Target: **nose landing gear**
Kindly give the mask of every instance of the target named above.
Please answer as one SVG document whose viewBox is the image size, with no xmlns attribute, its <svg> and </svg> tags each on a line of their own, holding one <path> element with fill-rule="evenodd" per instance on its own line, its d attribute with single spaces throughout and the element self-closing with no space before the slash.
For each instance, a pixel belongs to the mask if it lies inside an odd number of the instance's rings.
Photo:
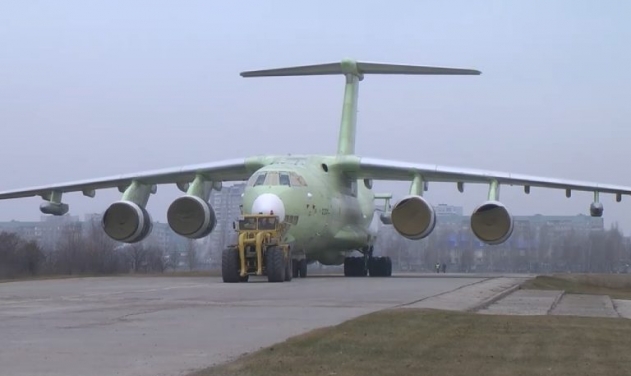
<svg viewBox="0 0 631 376">
<path fill-rule="evenodd" d="M 307 276 L 307 262 L 306 258 L 301 258 L 303 259 L 293 259 L 292 273 L 294 278 L 306 278 Z"/>
</svg>

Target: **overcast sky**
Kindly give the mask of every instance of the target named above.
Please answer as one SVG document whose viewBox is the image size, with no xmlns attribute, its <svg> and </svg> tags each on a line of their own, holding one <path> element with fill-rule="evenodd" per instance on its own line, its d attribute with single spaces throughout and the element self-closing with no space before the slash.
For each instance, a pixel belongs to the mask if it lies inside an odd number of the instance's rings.
<svg viewBox="0 0 631 376">
<path fill-rule="evenodd" d="M 106 1 L 5 1 L 0 6 L 0 190 L 267 153 L 335 153 L 343 90 L 343 76 L 241 79 L 239 71 L 338 61 L 346 56 L 360 60 L 480 69 L 482 76 L 369 76 L 361 83 L 356 151 L 361 155 L 409 161 L 486 169 L 631 186 L 630 23 L 631 1 L 377 1 L 345 2 L 328 0 L 308 3 L 293 1 Z M 503 187 L 501 199 L 514 214 L 587 214 L 592 194 L 577 193 L 567 200 L 563 191 L 534 189 L 526 196 L 519 187 Z M 434 184 L 425 196 L 433 202 L 463 205 L 467 214 L 485 198 L 487 187 L 468 188 L 461 195 L 454 185 Z M 102 211 L 121 195 L 115 190 L 99 191 L 94 200 L 77 193 L 64 197 L 74 215 Z M 0 220 L 38 220 L 40 198 L 0 201 Z M 611 195 L 603 195 L 606 225 L 617 220 L 626 233 L 631 233 L 631 197 L 618 204 Z M 180 193 L 173 187 L 162 185 L 147 205 L 155 220 L 165 221 L 167 205 Z M 377 190 L 391 190 L 398 196 L 406 192 L 408 183 L 378 183 Z"/>
</svg>

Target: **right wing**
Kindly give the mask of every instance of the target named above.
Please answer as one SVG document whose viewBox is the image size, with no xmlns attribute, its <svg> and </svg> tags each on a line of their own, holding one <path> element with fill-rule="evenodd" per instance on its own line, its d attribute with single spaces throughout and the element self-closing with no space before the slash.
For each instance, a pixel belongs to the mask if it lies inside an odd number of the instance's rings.
<svg viewBox="0 0 631 376">
<path fill-rule="evenodd" d="M 481 170 L 458 167 L 452 167 L 369 158 L 362 157 L 357 160 L 352 159 L 348 174 L 355 178 L 366 178 L 378 180 L 411 181 L 415 174 L 420 174 L 426 182 L 433 182 L 477 183 L 486 184 L 496 181 L 503 185 L 514 185 L 528 187 L 535 187 L 616 194 L 619 198 L 623 195 L 631 195 L 631 187 L 627 186 L 578 181 L 564 179 L 517 174 L 513 173 Z"/>
<path fill-rule="evenodd" d="M 63 193 L 80 191 L 87 196 L 93 196 L 95 190 L 101 189 L 116 188 L 120 190 L 129 185 L 135 180 L 141 183 L 149 185 L 155 185 L 173 183 L 177 184 L 191 182 L 199 174 L 214 182 L 227 181 L 238 181 L 247 180 L 250 175 L 265 164 L 257 158 L 250 159 L 237 159 L 156 170 L 77 181 L 64 183 L 10 190 L 0 192 L 0 200 L 37 196 L 41 196 L 46 199 L 53 192 Z"/>
</svg>

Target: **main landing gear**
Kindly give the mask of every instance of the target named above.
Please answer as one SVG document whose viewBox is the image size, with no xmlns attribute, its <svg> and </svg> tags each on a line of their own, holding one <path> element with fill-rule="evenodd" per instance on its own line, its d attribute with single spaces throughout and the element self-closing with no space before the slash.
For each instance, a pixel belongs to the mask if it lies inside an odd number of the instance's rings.
<svg viewBox="0 0 631 376">
<path fill-rule="evenodd" d="M 299 278 L 297 277 L 303 278 L 307 277 L 307 262 L 306 258 L 301 258 L 303 259 L 293 259 L 292 266 L 292 272 L 293 278 Z"/>
<path fill-rule="evenodd" d="M 390 277 L 392 274 L 392 263 L 390 257 L 385 256 L 373 257 L 373 248 L 372 246 L 362 250 L 363 256 L 355 257 L 346 257 L 344 261 L 344 275 L 348 277 L 363 277 L 369 275 L 372 277 Z"/>
</svg>

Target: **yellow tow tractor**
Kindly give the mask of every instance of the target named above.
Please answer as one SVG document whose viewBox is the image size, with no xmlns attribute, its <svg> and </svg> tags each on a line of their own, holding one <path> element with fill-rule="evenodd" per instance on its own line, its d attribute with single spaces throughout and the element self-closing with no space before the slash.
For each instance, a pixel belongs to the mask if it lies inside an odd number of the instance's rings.
<svg viewBox="0 0 631 376">
<path fill-rule="evenodd" d="M 269 282 L 292 281 L 292 262 L 290 246 L 281 242 L 287 231 L 287 224 L 280 221 L 278 216 L 271 214 L 249 214 L 244 216 L 232 225 L 238 233 L 238 242 L 223 250 L 222 257 L 222 273 L 223 281 L 231 283 L 248 281 L 250 275 L 267 276 Z"/>
</svg>

